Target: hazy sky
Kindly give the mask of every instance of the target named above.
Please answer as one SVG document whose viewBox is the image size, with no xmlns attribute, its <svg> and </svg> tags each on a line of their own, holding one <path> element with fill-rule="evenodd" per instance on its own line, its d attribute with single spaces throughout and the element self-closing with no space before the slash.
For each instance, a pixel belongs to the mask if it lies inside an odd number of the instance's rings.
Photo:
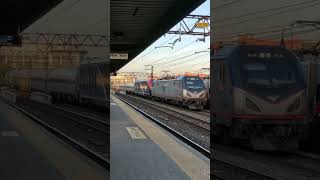
<svg viewBox="0 0 320 180">
<path fill-rule="evenodd" d="M 282 28 L 288 28 L 291 23 L 298 20 L 320 20 L 320 0 L 213 0 L 211 9 L 214 22 L 214 35 L 212 38 L 213 41 L 227 41 L 235 39 L 237 35 L 247 33 L 259 33 L 255 36 L 259 36 L 265 38 L 270 38 L 281 39 Z M 315 28 L 307 27 L 302 27 L 300 26 L 293 29 L 293 33 L 294 37 L 306 40 L 319 40 L 320 34 L 320 30 L 312 32 Z M 290 37 L 291 35 L 291 30 L 284 31 L 284 35 Z"/>
<path fill-rule="evenodd" d="M 155 47 L 163 46 L 167 46 L 179 37 L 178 35 L 171 35 L 167 34 L 167 35 L 161 37 L 144 51 L 120 70 L 120 72 L 145 72 L 145 65 L 151 64 L 154 65 L 154 72 L 159 73 L 162 71 L 167 70 L 173 73 L 198 72 L 202 68 L 208 68 L 210 65 L 210 52 L 204 52 L 195 54 L 195 52 L 205 51 L 209 51 L 208 49 L 210 46 L 210 37 L 206 37 L 206 42 L 196 42 L 197 38 L 202 38 L 202 36 L 195 36 L 185 35 L 181 37 L 181 42 L 177 42 L 173 47 L 173 49 L 167 47 L 159 48 L 155 49 Z M 193 12 L 190 14 L 203 15 L 210 15 L 210 0 L 208 0 Z M 188 24 L 197 22 L 195 20 L 187 20 Z M 180 27 L 178 22 L 178 24 L 171 29 L 176 30 Z M 164 44 L 162 43 L 167 42 Z"/>
<path fill-rule="evenodd" d="M 107 30 L 111 29 L 107 26 L 109 25 L 108 21 L 109 21 L 107 14 L 108 5 L 106 0 L 64 0 L 63 2 L 53 9 L 27 29 L 26 28 L 25 32 L 39 32 L 50 33 L 85 34 L 92 34 L 105 35 L 110 33 Z M 105 48 L 89 48 L 82 48 L 90 51 L 88 54 L 92 56 L 105 57 L 107 53 Z"/>
</svg>

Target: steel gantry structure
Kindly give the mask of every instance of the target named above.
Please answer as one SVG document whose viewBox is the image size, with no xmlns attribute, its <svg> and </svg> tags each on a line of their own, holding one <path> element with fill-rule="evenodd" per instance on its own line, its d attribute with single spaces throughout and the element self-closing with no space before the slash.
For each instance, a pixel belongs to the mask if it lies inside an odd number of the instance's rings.
<svg viewBox="0 0 320 180">
<path fill-rule="evenodd" d="M 189 35 L 197 35 L 206 36 L 204 37 L 210 36 L 210 16 L 202 15 L 188 15 L 180 22 L 180 26 L 179 30 L 171 30 L 166 33 L 170 34 L 174 34 Z M 191 24 L 189 24 L 185 21 L 188 19 L 196 20 L 196 22 Z M 202 32 L 196 31 L 196 29 L 201 29 L 204 31 Z"/>
<path fill-rule="evenodd" d="M 51 46 L 55 45 L 57 46 L 61 46 L 68 45 L 78 47 L 109 47 L 109 38 L 105 35 L 101 35 L 79 34 L 60 34 L 40 33 L 23 33 L 21 36 L 22 44 L 46 45 Z"/>
</svg>

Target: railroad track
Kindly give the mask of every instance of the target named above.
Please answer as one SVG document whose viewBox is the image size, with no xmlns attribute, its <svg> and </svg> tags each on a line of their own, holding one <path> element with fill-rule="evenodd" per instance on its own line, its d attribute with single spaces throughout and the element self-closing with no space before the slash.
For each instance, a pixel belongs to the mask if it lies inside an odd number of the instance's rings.
<svg viewBox="0 0 320 180">
<path fill-rule="evenodd" d="M 162 113 L 167 114 L 174 117 L 179 120 L 187 123 L 193 126 L 195 126 L 202 129 L 206 131 L 210 131 L 210 122 L 199 118 L 197 118 L 187 114 L 183 114 L 182 112 L 172 110 L 172 108 L 168 108 L 154 103 L 147 102 L 138 98 L 137 98 L 130 96 L 126 96 L 120 95 L 121 96 L 127 98 L 131 98 L 131 100 L 138 101 L 138 103 L 156 110 Z M 118 96 L 119 98 L 119 94 Z"/>
<path fill-rule="evenodd" d="M 182 113 L 188 115 L 192 117 L 196 117 L 201 120 L 203 121 L 210 122 L 210 115 L 209 111 L 205 110 L 199 111 L 195 110 L 191 110 L 184 108 L 183 108 L 169 104 L 163 103 L 164 102 L 155 101 L 139 97 L 132 95 L 125 95 L 137 99 L 150 103 L 160 106 L 167 109 L 171 111 L 174 111 L 181 114 Z"/>
<path fill-rule="evenodd" d="M 262 175 L 270 179 L 274 179 L 307 180 L 315 180 L 320 179 L 320 160 L 316 157 L 311 154 L 297 151 L 298 152 L 283 153 L 285 152 L 266 152 L 254 151 L 238 147 L 232 146 L 233 147 L 217 144 L 212 153 L 216 155 L 212 158 L 223 162 L 243 169 L 253 173 Z M 221 172 L 220 176 L 224 174 Z"/>
<path fill-rule="evenodd" d="M 108 134 L 109 123 L 107 121 L 99 119 L 95 117 L 91 117 L 90 115 L 73 111 L 69 109 L 67 109 L 63 107 L 56 106 L 52 106 L 53 109 L 54 107 L 57 111 L 58 109 L 58 113 L 64 112 L 66 114 L 62 114 L 62 116 L 78 123 L 80 123 L 88 127 L 98 131 L 105 134 Z"/>
<path fill-rule="evenodd" d="M 58 107 L 62 108 L 76 112 L 81 112 L 81 114 L 85 116 L 89 116 L 92 117 L 96 119 L 100 119 L 100 121 L 104 121 L 107 122 L 107 118 L 109 115 L 107 114 L 105 109 L 97 109 L 94 107 L 83 107 L 76 105 L 65 103 L 61 103 L 63 104 L 57 104 L 56 107 Z"/>
<path fill-rule="evenodd" d="M 109 124 L 105 121 L 77 112 L 63 108 L 58 106 L 41 104 L 29 101 L 25 101 L 21 103 L 24 105 L 27 105 L 32 107 L 36 107 L 43 112 L 48 112 L 46 113 L 54 114 L 63 118 L 77 123 L 87 127 L 104 134 L 108 135 L 108 132 Z"/>
<path fill-rule="evenodd" d="M 25 115 L 41 126 L 73 147 L 94 161 L 99 164 L 105 169 L 110 170 L 110 163 L 108 159 L 101 154 L 94 150 L 90 148 L 85 144 L 77 139 L 73 137 L 65 131 L 63 131 L 45 121 L 45 120 L 29 110 L 25 108 L 20 104 L 14 104 L 5 100 L 0 98 L 5 102 Z M 107 136 L 109 132 L 105 130 L 110 126 L 106 122 L 102 122 L 94 118 L 90 118 L 79 113 L 75 113 L 68 110 L 61 109 L 59 107 L 49 106 L 54 109 L 57 114 L 59 109 L 60 109 L 60 116 L 73 121 L 84 126 L 91 128 Z M 38 110 L 42 110 L 46 112 L 49 110 L 44 108 L 48 106 L 41 104 L 40 106 L 37 106 Z M 89 119 L 86 123 L 84 119 L 85 118 Z M 89 125 L 89 120 L 93 124 Z M 73 113 L 73 117 L 70 116 L 71 113 Z M 79 118 L 76 121 L 76 115 Z M 96 127 L 100 125 L 102 127 Z"/>
</svg>

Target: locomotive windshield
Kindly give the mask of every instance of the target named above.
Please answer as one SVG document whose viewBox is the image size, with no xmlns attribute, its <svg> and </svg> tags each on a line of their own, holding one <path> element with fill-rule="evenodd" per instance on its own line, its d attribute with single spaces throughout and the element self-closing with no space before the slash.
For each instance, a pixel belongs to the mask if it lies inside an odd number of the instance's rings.
<svg viewBox="0 0 320 180">
<path fill-rule="evenodd" d="M 293 67 L 284 62 L 269 62 L 259 63 L 253 62 L 255 63 L 248 63 L 244 64 L 244 70 L 246 75 L 247 85 L 250 86 L 261 86 L 272 87 L 289 86 L 295 84 L 297 81 L 297 77 L 296 79 L 297 74 L 296 69 Z"/>
<path fill-rule="evenodd" d="M 301 73 L 298 69 L 298 63 L 294 56 L 285 51 L 279 51 L 279 49 L 267 49 L 269 50 L 254 52 L 250 51 L 242 54 L 242 68 L 244 85 L 248 88 L 282 88 L 287 88 L 296 87 L 303 84 L 303 78 Z"/>
<path fill-rule="evenodd" d="M 186 89 L 191 91 L 203 89 L 204 88 L 204 84 L 202 80 L 198 77 L 194 76 L 196 77 L 185 77 L 185 85 Z"/>
</svg>

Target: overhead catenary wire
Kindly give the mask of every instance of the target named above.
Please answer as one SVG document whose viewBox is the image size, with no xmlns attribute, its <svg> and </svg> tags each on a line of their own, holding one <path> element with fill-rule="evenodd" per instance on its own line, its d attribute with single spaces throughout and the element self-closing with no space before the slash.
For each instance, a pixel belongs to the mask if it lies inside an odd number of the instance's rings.
<svg viewBox="0 0 320 180">
<path fill-rule="evenodd" d="M 226 26 L 242 24 L 243 23 L 251 21 L 249 22 L 251 22 L 266 18 L 273 16 L 274 16 L 286 13 L 292 12 L 303 9 L 312 8 L 316 6 L 319 6 L 320 5 L 320 1 L 317 1 L 317 2 L 311 5 L 306 6 L 302 7 L 299 6 L 299 7 L 292 9 L 282 11 L 271 14 L 266 15 L 252 18 L 247 19 L 231 23 L 227 23 L 218 25 L 215 25 L 215 28 L 220 27 L 220 28 L 222 27 L 226 27 Z"/>
<path fill-rule="evenodd" d="M 207 63 L 199 63 L 188 65 L 183 66 L 174 68 L 172 68 L 168 69 L 172 71 L 173 70 L 179 69 L 180 70 L 182 70 L 188 68 L 196 67 L 201 65 L 205 66 L 206 64 L 210 64 L 210 62 L 205 62 Z"/>
<path fill-rule="evenodd" d="M 200 63 L 187 66 L 176 68 L 170 70 L 174 70 L 177 69 L 175 70 L 189 71 L 190 73 L 190 70 L 194 70 L 191 72 L 198 72 L 199 70 L 199 67 L 201 67 L 200 69 L 205 68 L 209 68 L 210 65 L 209 62 L 207 63 Z M 196 68 L 198 69 L 195 69 Z"/>
<path fill-rule="evenodd" d="M 201 59 L 197 61 L 197 63 L 202 62 L 200 63 L 204 63 L 203 60 L 205 61 L 209 61 L 207 62 L 211 61 L 209 59 L 205 59 L 201 58 L 207 55 L 202 54 L 202 55 L 200 54 L 196 54 L 199 55 L 190 59 L 188 59 L 185 61 L 182 62 L 184 63 L 178 63 L 168 66 L 163 67 L 160 69 L 166 68 L 164 69 L 169 69 L 171 70 L 172 68 L 177 69 L 173 67 L 176 67 L 180 65 L 179 69 L 181 66 L 181 65 L 183 65 L 196 59 Z M 157 67 L 154 68 L 157 69 Z"/>
<path fill-rule="evenodd" d="M 294 34 L 295 36 L 299 35 L 303 35 L 314 32 L 318 31 L 320 30 L 316 29 L 312 28 L 313 29 L 309 29 L 298 31 L 297 30 Z M 272 36 L 262 36 L 261 38 L 277 39 L 281 38 L 282 36 L 282 32 L 281 34 L 277 34 Z M 289 35 L 284 34 L 283 36 L 285 37 L 283 38 L 288 37 L 289 37 Z"/>
<path fill-rule="evenodd" d="M 194 64 L 186 66 L 175 68 L 169 70 L 174 71 L 179 71 L 177 70 L 184 71 L 189 71 L 190 73 L 190 70 L 194 70 L 192 71 L 195 72 L 199 71 L 199 66 L 200 67 L 201 67 L 200 69 L 205 68 L 209 68 L 210 65 L 209 62 L 207 63 L 202 63 Z M 196 68 L 198 69 L 195 69 Z"/>
<path fill-rule="evenodd" d="M 275 34 L 280 33 L 284 31 L 292 31 L 294 34 L 296 30 L 301 28 L 305 28 L 305 26 L 300 26 L 292 27 L 288 25 L 293 22 L 288 22 L 288 24 L 281 24 L 268 26 L 266 27 L 262 26 L 257 28 L 255 26 L 254 30 L 244 32 L 244 31 L 233 32 L 229 33 L 221 34 L 215 36 L 214 39 L 215 42 L 229 40 L 233 40 L 231 39 L 239 37 L 239 35 L 258 35 L 260 36 L 266 34 L 270 34 L 272 37 L 274 33 Z M 308 19 L 317 19 L 318 17 L 319 16 L 316 16 L 312 17 L 308 17 Z"/>
<path fill-rule="evenodd" d="M 139 57 L 133 60 L 132 63 L 134 61 L 141 60 L 139 59 L 146 57 L 144 56 L 148 55 L 157 50 L 157 48 L 155 48 L 153 49 L 147 53 L 143 55 L 142 55 Z M 179 34 L 176 34 L 169 39 L 165 41 L 159 45 L 158 46 L 160 47 L 167 43 L 178 35 Z M 181 36 L 179 38 L 181 41 Z"/>
<path fill-rule="evenodd" d="M 169 39 L 159 45 L 160 47 L 167 43 L 177 36 L 179 34 L 176 34 Z M 143 55 L 142 58 L 149 54 L 157 49 L 158 48 L 154 48 L 153 50 Z"/>
<path fill-rule="evenodd" d="M 233 38 L 237 37 L 241 34 L 245 34 L 256 35 L 260 34 L 276 32 L 280 32 L 285 29 L 288 28 L 292 28 L 288 26 L 290 25 L 288 24 L 279 24 L 275 25 L 267 26 L 255 27 L 254 30 L 250 32 L 246 31 L 247 32 L 241 31 L 233 32 L 229 33 L 219 34 L 217 38 L 215 35 L 214 39 L 215 41 L 218 39 L 222 39 Z M 317 19 L 320 17 L 317 15 L 312 17 L 307 17 L 310 19 Z M 299 27 L 295 27 L 295 29 L 302 28 L 302 26 L 297 26 Z"/>
<path fill-rule="evenodd" d="M 152 49 L 152 50 L 145 54 L 139 56 L 134 59 L 128 63 L 128 65 L 134 63 L 138 61 L 147 55 L 153 53 L 151 52 L 155 52 L 156 49 Z M 173 38 L 177 36 L 177 34 L 171 37 L 171 38 L 160 44 L 160 46 L 161 46 L 166 43 L 173 39 Z"/>
<path fill-rule="evenodd" d="M 160 65 L 165 67 L 174 65 L 169 63 L 171 63 L 182 59 L 183 59 L 197 55 L 199 55 L 199 52 L 198 54 L 194 52 L 194 53 L 183 56 L 175 59 L 170 60 L 166 62 L 159 64 L 154 64 L 154 66 L 160 66 Z M 180 64 L 179 62 L 178 64 Z M 169 64 L 171 65 L 168 65 Z"/>
<path fill-rule="evenodd" d="M 279 7 L 266 9 L 262 10 L 260 10 L 236 16 L 230 17 L 219 19 L 215 19 L 215 24 L 219 24 L 219 23 L 228 21 L 232 20 L 241 19 L 241 18 L 250 16 L 264 13 L 269 12 L 275 11 L 279 10 L 293 7 L 298 6 L 305 5 L 309 3 L 318 2 L 320 1 L 318 0 L 307 0 L 309 1 L 297 2 L 299 3 L 294 3 L 287 5 Z"/>
<path fill-rule="evenodd" d="M 277 33 L 281 32 L 285 30 L 289 30 L 292 28 L 290 28 L 286 25 L 287 26 L 282 25 L 279 25 L 275 26 L 272 27 L 279 27 L 281 28 L 277 28 L 268 30 L 261 31 L 249 32 L 244 33 L 246 32 L 237 32 L 223 35 L 223 34 L 218 37 L 215 38 L 216 42 L 218 40 L 221 40 L 235 38 L 239 37 L 239 35 L 246 35 L 244 34 L 251 35 L 260 35 L 273 33 Z M 306 28 L 301 26 L 302 27 L 295 27 L 295 29 L 304 28 Z M 267 29 L 269 28 L 264 28 Z"/>
<path fill-rule="evenodd" d="M 174 66 L 178 64 L 182 64 L 180 63 L 171 64 L 169 63 L 175 62 L 179 60 L 180 60 L 194 56 L 199 55 L 199 53 L 195 53 L 195 52 L 191 54 L 190 54 L 180 57 L 173 59 L 168 60 L 164 62 L 153 64 L 154 67 L 161 67 L 159 66 L 163 67 Z M 195 42 L 197 41 L 194 41 L 180 48 L 176 51 L 170 54 L 173 54 L 182 49 L 194 43 Z M 185 61 L 182 63 L 188 62 L 188 61 L 189 60 Z M 207 55 L 208 57 L 208 54 L 204 54 Z M 169 53 L 168 57 L 170 55 Z M 169 64 L 171 65 L 168 65 Z"/>
<path fill-rule="evenodd" d="M 194 59 L 197 58 L 208 55 L 206 54 L 203 55 L 199 54 L 192 54 L 195 55 L 199 55 L 191 59 L 183 61 L 183 63 L 189 62 Z M 180 63 L 176 63 L 168 65 L 168 64 L 163 67 L 169 67 L 170 66 L 171 67 L 181 64 L 181 61 Z M 189 55 L 189 56 L 181 58 L 180 59 L 191 57 L 193 57 Z"/>
<path fill-rule="evenodd" d="M 163 64 L 161 63 L 152 64 L 155 62 L 159 62 L 163 60 L 164 58 L 168 58 L 169 56 L 178 52 L 194 43 L 198 41 L 196 40 L 194 41 L 193 41 L 182 47 L 173 52 L 166 56 L 152 61 L 153 62 L 149 62 L 149 64 L 157 65 L 158 64 Z"/>
<path fill-rule="evenodd" d="M 190 54 L 189 54 L 185 56 L 174 59 L 166 62 L 155 64 L 153 65 L 156 66 L 162 66 L 166 64 L 170 63 L 183 59 L 193 56 L 198 55 L 194 53 Z"/>
</svg>

